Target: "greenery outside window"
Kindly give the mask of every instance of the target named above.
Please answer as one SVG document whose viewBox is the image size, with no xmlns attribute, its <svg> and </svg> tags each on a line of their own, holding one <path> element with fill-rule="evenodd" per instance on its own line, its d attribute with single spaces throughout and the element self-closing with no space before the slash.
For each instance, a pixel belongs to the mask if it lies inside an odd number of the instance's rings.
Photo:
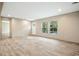
<svg viewBox="0 0 79 59">
<path fill-rule="evenodd" d="M 58 25 L 57 26 L 57 21 L 51 21 L 50 24 L 50 33 L 57 33 L 57 29 Z"/>
<path fill-rule="evenodd" d="M 42 25 L 42 32 L 44 33 L 48 33 L 48 23 L 47 22 L 43 22 Z"/>
<path fill-rule="evenodd" d="M 57 21 L 53 21 L 49 22 L 42 22 L 42 32 L 45 33 L 57 33 L 57 28 L 58 26 Z"/>
</svg>

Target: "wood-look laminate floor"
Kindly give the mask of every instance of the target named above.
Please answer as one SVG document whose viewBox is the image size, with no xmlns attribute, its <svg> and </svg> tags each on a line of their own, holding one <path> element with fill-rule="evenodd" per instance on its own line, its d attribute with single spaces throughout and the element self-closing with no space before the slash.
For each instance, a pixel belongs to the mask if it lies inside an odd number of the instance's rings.
<svg viewBox="0 0 79 59">
<path fill-rule="evenodd" d="M 10 39 L 6 39 L 0 40 L 0 56 L 64 56 L 62 55 L 67 56 L 72 56 L 70 55 L 75 56 L 77 56 L 75 55 L 79 56 L 79 45 L 77 45 L 73 43 L 72 44 L 70 43 L 65 42 L 52 39 L 43 38 L 43 37 L 28 36 L 27 38 L 23 38 L 19 37 Z"/>
</svg>

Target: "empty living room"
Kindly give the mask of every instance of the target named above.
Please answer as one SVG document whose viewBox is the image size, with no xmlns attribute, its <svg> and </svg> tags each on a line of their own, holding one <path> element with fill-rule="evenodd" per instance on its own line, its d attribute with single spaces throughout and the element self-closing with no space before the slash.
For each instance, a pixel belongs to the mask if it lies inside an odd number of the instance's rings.
<svg viewBox="0 0 79 59">
<path fill-rule="evenodd" d="M 79 2 L 0 2 L 0 56 L 79 56 Z"/>
</svg>

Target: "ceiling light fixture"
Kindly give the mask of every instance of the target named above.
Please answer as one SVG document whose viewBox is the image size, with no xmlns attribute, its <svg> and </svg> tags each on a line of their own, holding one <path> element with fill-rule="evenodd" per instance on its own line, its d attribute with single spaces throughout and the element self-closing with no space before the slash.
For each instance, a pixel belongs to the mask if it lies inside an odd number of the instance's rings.
<svg viewBox="0 0 79 59">
<path fill-rule="evenodd" d="M 61 12 L 63 10 L 59 8 L 58 11 Z"/>
<path fill-rule="evenodd" d="M 79 2 L 74 2 L 71 4 L 75 4 L 79 3 Z"/>
<path fill-rule="evenodd" d="M 9 17 L 10 17 L 9 13 L 8 16 Z"/>
</svg>

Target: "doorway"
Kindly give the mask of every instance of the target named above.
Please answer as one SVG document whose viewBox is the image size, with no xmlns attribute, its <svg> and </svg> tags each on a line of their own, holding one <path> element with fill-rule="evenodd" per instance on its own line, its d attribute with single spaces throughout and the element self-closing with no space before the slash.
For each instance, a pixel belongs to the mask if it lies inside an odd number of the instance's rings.
<svg viewBox="0 0 79 59">
<path fill-rule="evenodd" d="M 2 39 L 5 39 L 10 37 L 11 36 L 10 33 L 11 29 L 10 31 L 10 20 L 11 19 L 7 18 L 2 17 L 1 20 L 2 18 Z"/>
<path fill-rule="evenodd" d="M 36 23 L 34 22 L 32 22 L 32 34 L 36 34 Z"/>
</svg>

